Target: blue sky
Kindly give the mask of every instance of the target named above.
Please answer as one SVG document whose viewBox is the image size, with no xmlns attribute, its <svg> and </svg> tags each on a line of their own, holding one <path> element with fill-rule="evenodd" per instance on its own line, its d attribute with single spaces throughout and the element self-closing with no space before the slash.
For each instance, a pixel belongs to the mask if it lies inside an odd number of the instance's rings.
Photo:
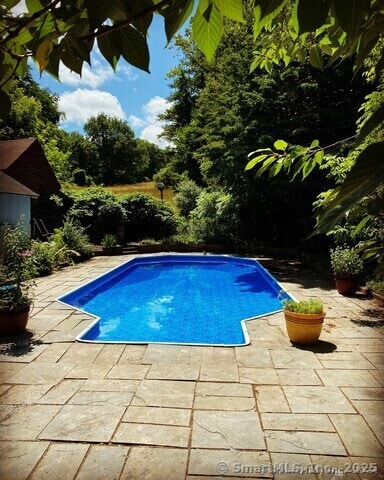
<svg viewBox="0 0 384 480">
<path fill-rule="evenodd" d="M 37 69 L 34 70 L 36 79 L 42 87 L 47 87 L 53 92 L 59 95 L 59 109 L 65 113 L 66 117 L 61 126 L 68 131 L 76 130 L 82 132 L 82 126 L 90 116 L 94 116 L 101 112 L 127 121 L 138 138 L 143 138 L 161 146 L 166 146 L 164 141 L 157 138 L 162 129 L 161 123 L 157 119 L 158 114 L 164 112 L 168 105 L 166 99 L 169 94 L 168 80 L 165 78 L 168 71 L 177 64 L 180 59 L 174 49 L 166 48 L 166 40 L 164 29 L 163 18 L 156 14 L 149 30 L 150 68 L 151 74 L 141 71 L 120 59 L 116 74 L 108 63 L 103 58 L 96 47 L 91 57 L 92 67 L 84 63 L 82 77 L 62 66 L 60 70 L 60 83 L 44 72 L 40 79 Z"/>
</svg>

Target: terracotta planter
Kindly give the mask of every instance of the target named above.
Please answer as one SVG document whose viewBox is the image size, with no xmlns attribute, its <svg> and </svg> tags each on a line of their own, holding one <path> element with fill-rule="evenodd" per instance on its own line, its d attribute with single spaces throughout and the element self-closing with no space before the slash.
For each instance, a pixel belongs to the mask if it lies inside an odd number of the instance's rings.
<svg viewBox="0 0 384 480">
<path fill-rule="evenodd" d="M 355 294 L 358 288 L 358 279 L 355 277 L 335 277 L 336 288 L 337 288 L 339 294 L 346 296 L 353 295 Z"/>
<path fill-rule="evenodd" d="M 29 305 L 23 306 L 13 309 L 6 309 L 4 308 L 0 309 L 0 337 L 4 337 L 14 335 L 20 333 L 24 331 L 28 322 L 30 309 L 30 303 Z"/>
<path fill-rule="evenodd" d="M 308 345 L 313 344 L 318 340 L 321 333 L 325 315 L 325 312 L 318 314 L 304 314 L 292 312 L 284 310 L 287 332 L 291 342 L 299 344 L 304 344 Z"/>
</svg>

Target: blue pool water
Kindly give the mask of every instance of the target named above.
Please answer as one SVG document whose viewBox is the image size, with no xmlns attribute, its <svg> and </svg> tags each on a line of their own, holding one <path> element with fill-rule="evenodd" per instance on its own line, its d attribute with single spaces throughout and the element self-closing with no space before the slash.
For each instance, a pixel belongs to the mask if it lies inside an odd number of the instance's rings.
<svg viewBox="0 0 384 480">
<path fill-rule="evenodd" d="M 96 321 L 77 338 L 81 341 L 139 343 L 164 343 L 218 345 L 242 345 L 250 343 L 243 320 L 271 313 L 281 310 L 282 288 L 278 283 L 256 260 L 225 256 L 197 255 L 165 255 L 138 257 L 127 262 L 98 278 L 59 298 L 58 300 L 97 317 Z M 289 294 L 283 293 L 283 297 L 289 298 Z"/>
</svg>

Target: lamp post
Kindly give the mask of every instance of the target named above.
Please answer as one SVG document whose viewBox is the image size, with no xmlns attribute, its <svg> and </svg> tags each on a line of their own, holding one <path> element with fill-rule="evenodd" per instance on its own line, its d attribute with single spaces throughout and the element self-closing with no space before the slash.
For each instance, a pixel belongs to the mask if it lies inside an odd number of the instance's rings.
<svg viewBox="0 0 384 480">
<path fill-rule="evenodd" d="M 163 182 L 159 182 L 158 184 L 157 182 L 157 188 L 159 189 L 160 193 L 161 200 L 163 201 L 163 191 L 165 188 L 165 184 Z"/>
</svg>

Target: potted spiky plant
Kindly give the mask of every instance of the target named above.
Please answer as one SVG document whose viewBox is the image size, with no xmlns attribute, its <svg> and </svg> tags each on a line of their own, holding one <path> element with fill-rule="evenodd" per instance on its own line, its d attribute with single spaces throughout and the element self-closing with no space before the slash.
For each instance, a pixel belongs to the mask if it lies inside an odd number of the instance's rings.
<svg viewBox="0 0 384 480">
<path fill-rule="evenodd" d="M 330 260 L 335 279 L 336 287 L 339 293 L 346 296 L 354 294 L 358 288 L 359 277 L 363 271 L 364 265 L 362 260 L 353 248 L 339 246 L 330 250 Z"/>
<path fill-rule="evenodd" d="M 312 298 L 307 300 L 297 301 L 291 299 L 283 301 L 283 307 L 286 323 L 287 332 L 291 342 L 299 344 L 314 344 L 318 340 L 321 333 L 324 320 L 326 314 L 322 300 Z"/>
<path fill-rule="evenodd" d="M 15 227 L 6 225 L 3 241 L 3 252 L 0 258 L 0 336 L 7 336 L 19 333 L 25 330 L 29 318 L 29 314 L 32 302 L 32 296 L 33 280 L 36 270 L 31 255 L 31 241 L 28 232 L 25 227 L 22 217 Z"/>
</svg>

